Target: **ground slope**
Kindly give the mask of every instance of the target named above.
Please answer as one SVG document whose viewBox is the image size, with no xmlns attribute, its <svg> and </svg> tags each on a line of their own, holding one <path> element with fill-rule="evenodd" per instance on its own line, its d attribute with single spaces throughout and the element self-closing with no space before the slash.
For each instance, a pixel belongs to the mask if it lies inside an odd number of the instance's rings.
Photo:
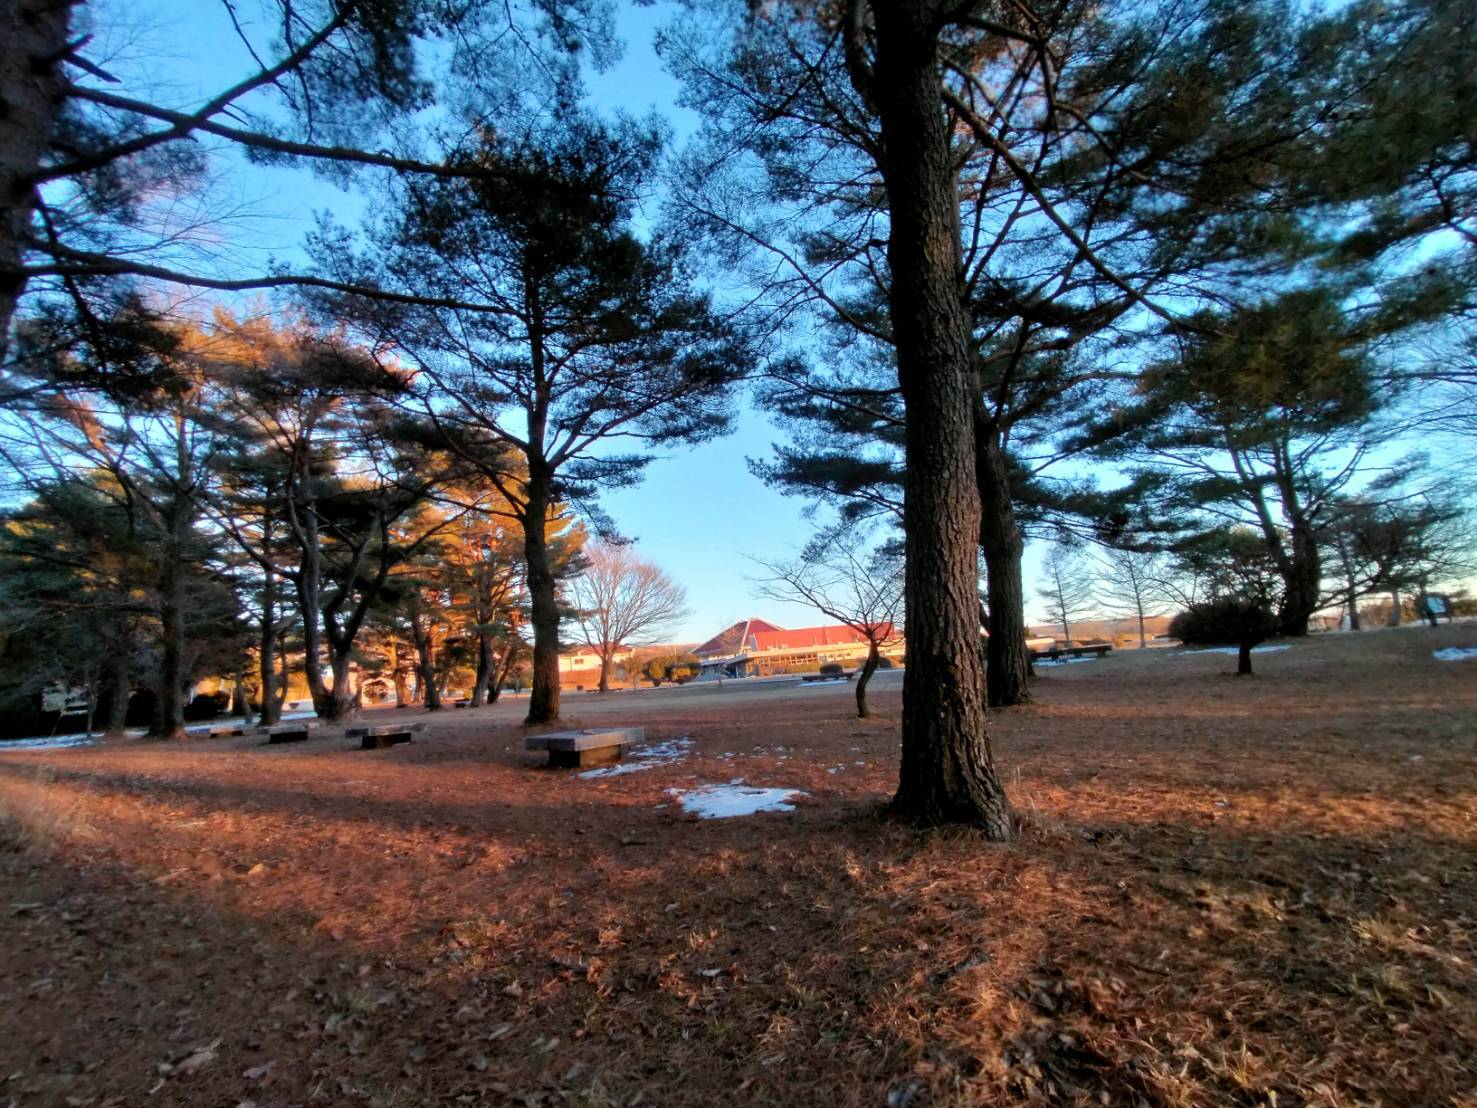
<svg viewBox="0 0 1477 1108">
<path fill-rule="evenodd" d="M 1477 625 L 1321 637 L 1257 658 L 1258 678 L 1233 678 L 1234 658 L 1150 651 L 1042 671 L 1035 706 L 993 716 L 996 759 L 1024 824 L 1020 840 L 1002 848 L 963 830 L 918 834 L 877 816 L 896 776 L 898 678 L 886 678 L 875 721 L 850 719 L 848 686 L 570 698 L 585 722 L 643 722 L 654 740 L 692 739 L 641 771 L 586 777 L 538 769 L 508 708 L 442 712 L 415 746 L 361 754 L 336 736 L 270 749 L 243 738 L 0 755 L 0 1102 L 27 1105 L 833 1104 L 1474 1105 L 1477 1069 L 1477 662 L 1434 662 L 1432 648 L 1477 645 Z M 805 790 L 792 811 L 699 821 L 669 792 L 729 781 Z"/>
</svg>

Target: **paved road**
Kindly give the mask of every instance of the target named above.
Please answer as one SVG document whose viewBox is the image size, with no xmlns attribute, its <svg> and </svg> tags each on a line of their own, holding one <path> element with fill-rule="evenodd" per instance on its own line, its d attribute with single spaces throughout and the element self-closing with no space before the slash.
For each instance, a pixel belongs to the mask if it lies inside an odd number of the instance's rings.
<svg viewBox="0 0 1477 1108">
<path fill-rule="evenodd" d="M 855 684 L 846 681 L 804 682 L 794 677 L 710 680 L 679 686 L 618 690 L 607 694 L 564 691 L 560 707 L 565 718 L 583 721 L 632 713 L 680 712 L 698 706 L 803 698 L 807 699 L 853 697 Z M 452 723 L 462 719 L 490 719 L 502 723 L 520 723 L 527 711 L 527 693 L 519 695 L 505 695 L 494 705 L 473 709 L 446 709 L 432 715 L 417 707 L 396 711 L 392 705 L 371 706 L 359 717 L 373 724 L 393 720 L 435 719 Z M 0 751 L 90 745 L 97 740 L 80 734 L 43 737 L 0 743 Z M 879 670 L 874 676 L 868 690 L 885 691 L 901 689 L 902 670 Z M 200 732 L 235 721 L 224 719 L 190 725 L 190 730 Z M 284 719 L 311 718 L 312 712 L 298 711 L 285 714 Z M 129 733 L 137 738 L 143 731 L 135 730 Z"/>
<path fill-rule="evenodd" d="M 707 707 L 730 702 L 736 704 L 761 699 L 767 701 L 795 698 L 853 697 L 854 683 L 835 681 L 805 683 L 794 677 L 709 680 L 679 686 L 613 691 L 604 695 L 591 692 L 564 692 L 561 701 L 561 714 L 583 719 L 637 712 L 683 711 L 699 705 Z M 527 695 L 509 696 L 505 694 L 497 704 L 477 709 L 466 709 L 442 712 L 441 718 L 453 718 L 469 714 L 511 722 L 521 719 L 527 710 Z M 902 670 L 884 670 L 875 674 L 868 688 L 873 691 L 889 691 L 901 689 Z M 378 714 L 379 709 L 366 714 Z"/>
</svg>

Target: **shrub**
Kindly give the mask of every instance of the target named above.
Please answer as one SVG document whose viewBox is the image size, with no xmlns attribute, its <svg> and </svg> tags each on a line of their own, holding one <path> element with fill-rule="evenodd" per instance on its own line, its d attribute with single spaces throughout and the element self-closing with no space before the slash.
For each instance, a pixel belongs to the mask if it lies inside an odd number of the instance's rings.
<svg viewBox="0 0 1477 1108">
<path fill-rule="evenodd" d="M 827 662 L 819 666 L 819 673 L 823 675 L 843 675 L 845 672 L 845 666 L 838 662 Z"/>
<path fill-rule="evenodd" d="M 233 699 L 232 694 L 223 691 L 215 693 L 197 694 L 184 710 L 184 718 L 192 721 L 207 720 L 217 718 L 229 710 Z"/>
<path fill-rule="evenodd" d="M 1240 652 L 1238 673 L 1251 674 L 1250 649 L 1271 636 L 1278 630 L 1279 622 L 1274 612 L 1266 605 L 1240 598 L 1225 597 L 1193 604 L 1176 615 L 1170 625 L 1169 634 L 1186 644 L 1236 645 Z"/>
</svg>

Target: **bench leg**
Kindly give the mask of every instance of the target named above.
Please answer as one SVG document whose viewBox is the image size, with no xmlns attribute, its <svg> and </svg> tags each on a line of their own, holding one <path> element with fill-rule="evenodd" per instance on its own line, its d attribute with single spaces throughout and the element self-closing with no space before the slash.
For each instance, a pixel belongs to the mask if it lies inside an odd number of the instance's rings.
<svg viewBox="0 0 1477 1108">
<path fill-rule="evenodd" d="M 549 750 L 549 768 L 578 768 L 606 764 L 616 762 L 622 757 L 623 747 L 617 745 L 577 751 L 569 751 Z"/>
<path fill-rule="evenodd" d="M 361 750 L 383 749 L 402 744 L 407 744 L 411 742 L 411 735 L 407 732 L 386 735 L 370 736 L 366 735 L 362 739 Z"/>
</svg>

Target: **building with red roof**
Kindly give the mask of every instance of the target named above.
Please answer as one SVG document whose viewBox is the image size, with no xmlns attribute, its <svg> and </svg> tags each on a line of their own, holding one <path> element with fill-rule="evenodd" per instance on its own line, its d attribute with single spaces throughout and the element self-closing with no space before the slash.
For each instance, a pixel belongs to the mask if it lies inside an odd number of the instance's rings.
<svg viewBox="0 0 1477 1108">
<path fill-rule="evenodd" d="M 844 624 L 788 629 L 761 619 L 751 618 L 737 622 L 694 649 L 693 653 L 701 662 L 705 676 L 741 677 L 814 672 L 825 662 L 838 662 L 852 669 L 864 662 L 869 650 L 867 636 Z M 900 662 L 903 652 L 902 632 L 888 623 L 881 652 L 889 665 Z"/>
</svg>

